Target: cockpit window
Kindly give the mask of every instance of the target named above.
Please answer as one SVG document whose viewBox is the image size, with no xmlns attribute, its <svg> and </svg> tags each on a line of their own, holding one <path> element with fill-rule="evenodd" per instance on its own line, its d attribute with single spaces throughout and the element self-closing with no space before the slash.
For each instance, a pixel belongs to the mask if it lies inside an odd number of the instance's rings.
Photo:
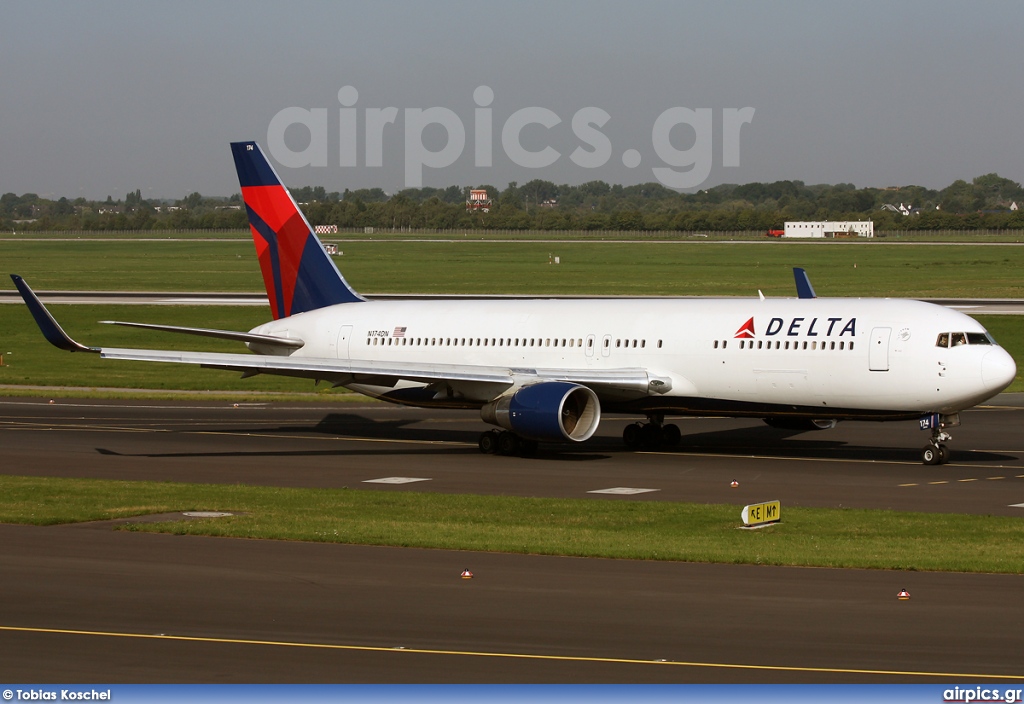
<svg viewBox="0 0 1024 704">
<path fill-rule="evenodd" d="M 991 335 L 986 332 L 972 332 L 968 333 L 960 332 L 945 332 L 939 334 L 937 339 L 936 346 L 941 348 L 956 347 L 963 345 L 992 345 L 996 344 Z"/>
</svg>

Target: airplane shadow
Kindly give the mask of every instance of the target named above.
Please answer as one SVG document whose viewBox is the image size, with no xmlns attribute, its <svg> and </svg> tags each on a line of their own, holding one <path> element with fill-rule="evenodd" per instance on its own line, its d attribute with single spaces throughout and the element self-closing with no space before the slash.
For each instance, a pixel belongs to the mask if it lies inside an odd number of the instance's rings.
<svg viewBox="0 0 1024 704">
<path fill-rule="evenodd" d="M 222 430 L 212 429 L 205 432 L 209 435 L 230 435 L 245 434 L 257 437 L 268 434 L 279 435 L 294 434 L 297 439 L 314 432 L 357 441 L 363 440 L 375 444 L 367 447 L 317 450 L 172 452 L 168 453 L 125 453 L 106 448 L 96 448 L 97 453 L 109 456 L 158 458 L 279 457 L 412 456 L 480 455 L 477 442 L 481 432 L 444 428 L 422 428 L 408 427 L 419 421 L 399 419 L 381 421 L 352 413 L 330 413 L 314 425 L 285 425 L 273 427 L 240 427 Z M 517 459 L 539 459 L 566 462 L 587 462 L 608 459 L 607 455 L 593 452 L 594 448 L 567 449 L 564 445 L 542 444 L 535 454 Z M 423 443 L 412 447 L 398 448 L 393 443 Z M 452 446 L 457 443 L 464 446 Z"/>
<path fill-rule="evenodd" d="M 258 437 L 265 434 L 302 436 L 316 433 L 367 442 L 370 446 L 333 449 L 303 450 L 202 451 L 158 453 L 124 453 L 105 448 L 95 448 L 100 455 L 159 458 L 267 457 L 272 458 L 371 456 L 406 456 L 410 457 L 476 455 L 479 431 L 432 427 L 412 427 L 420 421 L 405 419 L 378 420 L 355 413 L 329 413 L 314 425 L 304 424 L 211 430 L 209 434 L 235 435 L 243 433 Z M 920 448 L 927 442 L 924 438 L 909 440 L 906 448 L 853 443 L 846 437 L 835 437 L 830 430 L 818 431 L 785 430 L 759 425 L 685 434 L 677 447 L 647 448 L 683 457 L 689 454 L 813 459 L 818 460 L 920 462 Z M 592 462 L 632 453 L 616 436 L 599 436 L 579 446 L 570 447 L 558 444 L 542 444 L 537 453 L 521 459 L 538 459 L 563 462 Z M 1000 453 L 958 448 L 954 445 L 952 449 L 952 461 L 1001 463 L 1017 461 L 1018 457 Z M 400 442 L 423 443 L 408 447 L 395 447 Z"/>
<path fill-rule="evenodd" d="M 843 438 L 829 437 L 830 430 L 814 431 L 786 430 L 762 426 L 756 426 L 686 434 L 675 448 L 660 448 L 666 452 L 678 452 L 681 456 L 690 453 L 732 455 L 748 455 L 760 457 L 794 457 L 804 459 L 835 460 L 920 462 L 920 449 L 928 442 L 925 437 L 909 439 L 907 447 L 899 447 L 859 444 Z M 1016 456 L 1001 453 L 961 448 L 951 445 L 952 461 L 1003 462 L 1018 461 Z"/>
</svg>

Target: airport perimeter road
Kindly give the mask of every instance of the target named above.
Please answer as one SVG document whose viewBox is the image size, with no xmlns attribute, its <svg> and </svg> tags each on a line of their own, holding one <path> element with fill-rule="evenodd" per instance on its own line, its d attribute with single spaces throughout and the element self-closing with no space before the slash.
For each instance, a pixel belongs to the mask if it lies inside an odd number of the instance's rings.
<svg viewBox="0 0 1024 704">
<path fill-rule="evenodd" d="M 1024 618 L 1019 576 L 763 567 L 566 558 L 155 535 L 113 531 L 101 524 L 51 527 L 0 526 L 0 672 L 8 682 L 959 682 L 1024 682 L 1019 630 Z M 904 587 L 912 594 L 908 602 L 895 598 Z M 470 581 L 459 578 L 467 566 L 476 574 Z"/>
<path fill-rule="evenodd" d="M 175 293 L 131 292 L 42 291 L 37 293 L 45 304 L 148 305 L 209 305 L 232 306 L 268 306 L 265 294 L 257 292 L 247 293 L 188 292 Z M 1024 299 L 921 299 L 933 303 L 952 308 L 970 315 L 995 314 L 1024 315 Z M 493 300 L 511 298 L 532 298 L 528 296 L 479 295 L 411 294 L 368 294 L 367 298 L 371 300 L 450 299 L 481 298 Z M 0 290 L 0 303 L 23 304 L 23 300 L 17 291 Z M 596 296 L 540 296 L 545 299 L 558 298 L 601 298 Z M 678 297 L 683 300 L 703 297 Z M 611 298 L 634 298 L 629 295 Z"/>
<path fill-rule="evenodd" d="M 595 498 L 606 500 L 661 500 L 743 504 L 777 498 L 787 505 L 873 508 L 1024 516 L 1024 452 L 1024 395 L 1007 394 L 962 415 L 964 426 L 952 429 L 952 462 L 943 466 L 924 466 L 918 454 L 928 437 L 913 423 L 841 423 L 831 430 L 796 433 L 769 428 L 759 421 L 709 418 L 678 419 L 685 438 L 679 448 L 653 452 L 627 453 L 619 439 L 627 418 L 604 418 L 597 437 L 577 447 L 542 446 L 538 457 L 520 458 L 480 455 L 475 442 L 485 426 L 473 412 L 430 411 L 382 405 L 327 404 L 322 406 L 120 401 L 0 398 L 0 441 L 4 460 L 0 472 L 14 474 L 288 486 L 368 488 L 403 491 Z M 590 493 L 622 487 L 647 491 L 624 497 Z M 375 483 L 393 476 L 425 480 L 407 484 Z"/>
</svg>

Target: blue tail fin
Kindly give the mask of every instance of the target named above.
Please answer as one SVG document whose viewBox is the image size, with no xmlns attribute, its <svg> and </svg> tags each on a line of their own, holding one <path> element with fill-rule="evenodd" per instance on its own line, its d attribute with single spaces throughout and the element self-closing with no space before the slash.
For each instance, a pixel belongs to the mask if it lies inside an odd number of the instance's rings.
<svg viewBox="0 0 1024 704">
<path fill-rule="evenodd" d="M 336 267 L 295 202 L 255 142 L 230 143 L 254 242 L 274 320 L 340 303 L 351 303 L 365 300 L 349 286 Z"/>
</svg>

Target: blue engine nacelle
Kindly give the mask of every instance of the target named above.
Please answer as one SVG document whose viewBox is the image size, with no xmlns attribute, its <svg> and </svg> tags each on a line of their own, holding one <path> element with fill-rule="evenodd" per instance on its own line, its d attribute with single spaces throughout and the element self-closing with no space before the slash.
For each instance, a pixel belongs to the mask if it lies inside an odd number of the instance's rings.
<svg viewBox="0 0 1024 704">
<path fill-rule="evenodd" d="M 582 442 L 591 437 L 597 429 L 600 419 L 600 403 L 595 393 L 587 387 L 567 382 L 539 382 L 523 387 L 513 393 L 499 398 L 485 405 L 481 410 L 483 420 L 516 433 L 521 436 L 533 440 Z"/>
</svg>

